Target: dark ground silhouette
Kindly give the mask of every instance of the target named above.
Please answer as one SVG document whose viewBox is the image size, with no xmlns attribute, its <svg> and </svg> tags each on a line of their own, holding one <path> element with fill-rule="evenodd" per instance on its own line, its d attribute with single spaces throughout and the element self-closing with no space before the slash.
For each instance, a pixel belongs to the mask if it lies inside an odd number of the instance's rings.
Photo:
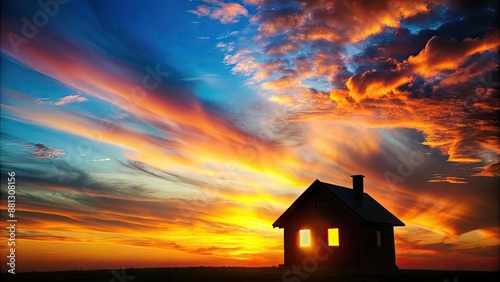
<svg viewBox="0 0 500 282">
<path fill-rule="evenodd" d="M 19 273 L 14 275 L 2 273 L 0 281 L 36 282 L 49 281 L 88 282 L 86 281 L 101 282 L 154 282 L 158 281 L 166 282 L 230 281 L 244 282 L 249 281 L 273 281 L 296 282 L 302 281 L 313 282 L 319 281 L 360 282 L 368 281 L 373 282 L 377 281 L 428 282 L 480 282 L 499 281 L 499 272 L 453 271 L 413 270 L 381 271 L 357 270 L 340 270 L 330 271 L 318 270 L 308 275 L 307 279 L 302 279 L 298 276 L 288 276 L 284 278 L 283 273 L 288 269 L 275 267 L 252 268 L 238 267 L 185 267 L 183 268 L 157 268 L 135 269 L 76 271 L 52 272 L 39 272 Z"/>
</svg>

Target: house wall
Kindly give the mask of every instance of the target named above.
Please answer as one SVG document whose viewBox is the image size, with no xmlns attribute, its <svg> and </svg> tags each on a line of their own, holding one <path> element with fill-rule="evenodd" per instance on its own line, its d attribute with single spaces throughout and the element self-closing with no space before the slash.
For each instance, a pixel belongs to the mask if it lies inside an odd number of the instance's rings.
<svg viewBox="0 0 500 282">
<path fill-rule="evenodd" d="M 296 265 L 302 265 L 305 263 L 312 267 L 316 264 L 320 265 L 359 266 L 360 262 L 360 247 L 358 243 L 360 239 L 359 233 L 360 227 L 356 218 L 342 207 L 333 199 L 320 189 L 316 189 L 311 194 L 294 213 L 290 215 L 284 227 L 284 247 L 285 265 L 289 267 Z M 311 229 L 311 247 L 299 247 L 299 229 Z M 340 243 L 338 247 L 328 246 L 327 228 L 339 228 L 339 239 Z M 316 208 L 316 199 L 322 201 L 324 207 Z"/>
<path fill-rule="evenodd" d="M 395 254 L 394 235 L 393 226 L 385 224 L 365 224 L 360 226 L 360 266 L 366 268 L 396 268 Z M 377 236 L 376 231 L 380 231 L 381 237 L 381 246 L 379 247 L 377 243 Z"/>
</svg>

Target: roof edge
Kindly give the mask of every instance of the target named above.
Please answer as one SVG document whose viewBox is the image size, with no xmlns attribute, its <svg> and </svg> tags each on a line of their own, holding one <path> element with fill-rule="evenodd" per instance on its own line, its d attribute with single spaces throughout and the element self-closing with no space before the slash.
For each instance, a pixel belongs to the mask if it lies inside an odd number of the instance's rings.
<svg viewBox="0 0 500 282">
<path fill-rule="evenodd" d="M 273 228 L 279 227 L 280 228 L 284 228 L 283 224 L 282 224 L 284 220 L 288 217 L 291 212 L 296 209 L 300 202 L 302 202 L 306 195 L 310 194 L 311 188 L 319 183 L 319 184 L 323 183 L 317 179 L 305 190 L 304 191 L 300 196 L 285 210 L 276 221 L 272 224 Z"/>
</svg>

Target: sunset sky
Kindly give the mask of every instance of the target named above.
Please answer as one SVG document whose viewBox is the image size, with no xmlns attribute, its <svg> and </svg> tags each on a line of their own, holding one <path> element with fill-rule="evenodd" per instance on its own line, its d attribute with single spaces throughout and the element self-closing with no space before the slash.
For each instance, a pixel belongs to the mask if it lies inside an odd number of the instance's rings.
<svg viewBox="0 0 500 282">
<path fill-rule="evenodd" d="M 351 188 L 351 174 L 364 174 L 366 191 L 407 225 L 395 228 L 397 264 L 401 268 L 499 270 L 499 188 L 500 164 L 499 119 L 500 103 L 498 3 L 494 1 L 331 1 L 321 0 L 299 1 L 254 0 L 99 1 L 57 0 L 27 1 L 1 1 L 1 227 L 1 270 L 6 271 L 7 240 L 6 219 L 7 171 L 16 172 L 17 220 L 16 271 L 178 266 L 271 266 L 283 263 L 283 229 L 272 229 L 272 224 L 315 179 Z"/>
</svg>

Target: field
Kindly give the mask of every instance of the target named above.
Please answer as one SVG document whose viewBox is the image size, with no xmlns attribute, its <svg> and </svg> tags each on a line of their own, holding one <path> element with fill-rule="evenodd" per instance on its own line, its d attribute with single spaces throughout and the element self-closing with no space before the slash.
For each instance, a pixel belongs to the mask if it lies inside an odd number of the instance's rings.
<svg viewBox="0 0 500 282">
<path fill-rule="evenodd" d="M 60 281 L 83 282 L 91 281 L 100 282 L 140 282 L 144 281 L 151 282 L 161 281 L 168 282 L 181 281 L 185 282 L 198 281 L 236 281 L 240 282 L 253 281 L 281 281 L 285 282 L 316 281 L 363 282 L 391 281 L 418 282 L 424 281 L 433 282 L 454 282 L 479 281 L 484 282 L 499 281 L 499 272 L 451 271 L 415 270 L 380 271 L 354 270 L 337 270 L 333 271 L 319 270 L 310 273 L 304 272 L 298 275 L 286 271 L 290 269 L 273 267 L 262 268 L 226 267 L 185 267 L 183 268 L 156 268 L 109 270 L 72 271 L 52 272 L 36 272 L 18 273 L 14 275 L 2 273 L 2 281 L 36 282 L 40 281 Z"/>
</svg>

